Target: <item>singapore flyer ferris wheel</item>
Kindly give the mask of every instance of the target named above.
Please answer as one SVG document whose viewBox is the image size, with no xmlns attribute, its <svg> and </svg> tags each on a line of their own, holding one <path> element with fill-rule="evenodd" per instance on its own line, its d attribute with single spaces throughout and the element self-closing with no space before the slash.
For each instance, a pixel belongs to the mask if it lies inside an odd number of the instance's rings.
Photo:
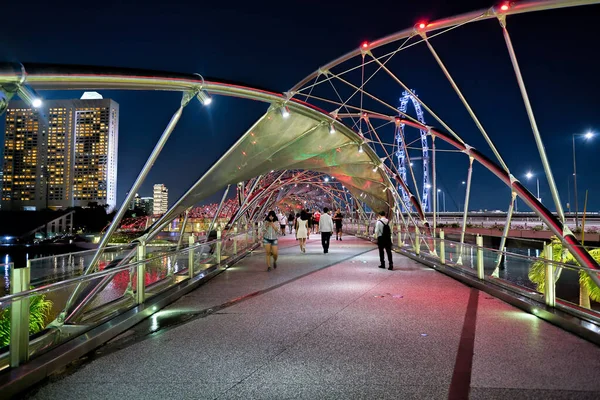
<svg viewBox="0 0 600 400">
<path fill-rule="evenodd" d="M 426 130 L 420 130 L 420 135 L 422 151 L 423 182 L 422 187 L 422 206 L 424 211 L 430 211 L 429 194 L 431 188 L 429 172 L 429 150 Z M 407 159 L 409 168 L 413 167 L 408 154 L 408 148 L 405 139 L 405 131 L 404 133 L 405 124 L 402 123 L 397 126 L 395 137 L 397 149 L 396 154 L 398 162 L 398 171 L 401 178 L 404 182 L 407 182 Z M 400 100 L 400 106 L 398 109 L 401 116 L 406 115 L 409 100 L 413 105 L 418 121 L 425 126 L 425 122 L 421 106 L 414 95 L 407 91 L 404 91 Z M 400 186 L 399 188 L 405 205 L 410 206 L 410 195 Z M 416 93 L 413 89 L 411 93 Z"/>
</svg>

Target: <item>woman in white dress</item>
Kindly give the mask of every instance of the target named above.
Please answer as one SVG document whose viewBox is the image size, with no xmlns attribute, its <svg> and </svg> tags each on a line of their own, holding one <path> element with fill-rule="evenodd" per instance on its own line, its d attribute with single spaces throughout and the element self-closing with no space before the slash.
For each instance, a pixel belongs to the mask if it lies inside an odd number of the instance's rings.
<svg viewBox="0 0 600 400">
<path fill-rule="evenodd" d="M 305 253 L 305 246 L 308 233 L 307 225 L 308 221 L 308 217 L 303 209 L 300 215 L 300 217 L 296 219 L 296 235 L 299 241 L 301 251 Z"/>
</svg>

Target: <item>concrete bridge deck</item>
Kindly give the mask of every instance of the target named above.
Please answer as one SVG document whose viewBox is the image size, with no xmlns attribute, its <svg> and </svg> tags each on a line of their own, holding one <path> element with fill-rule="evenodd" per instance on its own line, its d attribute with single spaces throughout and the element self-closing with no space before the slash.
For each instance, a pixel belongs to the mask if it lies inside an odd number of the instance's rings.
<svg viewBox="0 0 600 400">
<path fill-rule="evenodd" d="M 280 258 L 277 271 L 266 272 L 262 249 L 198 289 L 114 340 L 81 362 L 29 392 L 25 397 L 33 399 L 304 399 L 374 398 L 381 399 L 599 399 L 600 392 L 600 348 L 484 293 L 397 254 L 394 271 L 378 269 L 378 252 L 371 243 L 349 237 L 340 242 L 333 239 L 329 255 L 323 254 L 317 237 L 309 241 L 306 254 L 301 254 L 292 236 L 280 239 Z"/>
</svg>

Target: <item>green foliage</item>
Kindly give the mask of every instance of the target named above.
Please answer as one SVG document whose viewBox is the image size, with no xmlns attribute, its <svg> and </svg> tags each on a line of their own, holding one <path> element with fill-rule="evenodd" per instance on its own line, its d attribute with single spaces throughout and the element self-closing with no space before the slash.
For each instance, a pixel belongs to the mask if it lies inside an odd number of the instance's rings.
<svg viewBox="0 0 600 400">
<path fill-rule="evenodd" d="M 32 335 L 44 329 L 46 325 L 46 321 L 49 315 L 53 305 L 52 301 L 46 299 L 44 295 L 38 295 L 30 298 L 30 309 L 29 330 L 29 334 Z M 0 311 L 0 347 L 8 345 L 10 340 L 10 307 Z"/>
<path fill-rule="evenodd" d="M 546 269 L 544 261 L 536 261 L 531 266 L 528 275 L 530 281 L 536 284 L 536 287 L 539 292 L 544 293 L 545 291 L 545 275 Z M 553 260 L 569 264 L 580 265 L 571 254 L 566 251 L 563 257 L 563 247 L 561 242 L 557 237 L 553 236 L 551 239 L 551 243 L 553 250 Z M 589 297 L 596 302 L 600 302 L 600 289 L 585 271 L 579 271 L 579 282 L 587 288 L 589 293 Z M 598 262 L 600 262 L 600 249 L 594 249 L 589 251 L 590 255 Z"/>
<path fill-rule="evenodd" d="M 596 302 L 600 302 L 600 289 L 586 272 L 580 270 L 579 276 L 579 280 L 580 284 L 586 287 L 589 293 L 589 297 Z M 600 262 L 600 249 L 594 249 L 589 251 L 590 255 L 598 262 Z"/>
</svg>

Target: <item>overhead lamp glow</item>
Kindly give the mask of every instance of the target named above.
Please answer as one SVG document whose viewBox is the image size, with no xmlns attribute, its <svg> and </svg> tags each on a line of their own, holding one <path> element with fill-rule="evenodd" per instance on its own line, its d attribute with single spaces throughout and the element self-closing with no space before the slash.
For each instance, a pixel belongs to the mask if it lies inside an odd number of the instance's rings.
<svg viewBox="0 0 600 400">
<path fill-rule="evenodd" d="M 331 134 L 335 134 L 336 132 L 336 131 L 335 127 L 333 123 L 331 123 L 330 126 L 329 133 Z"/>
<path fill-rule="evenodd" d="M 378 167 L 376 166 L 375 166 L 372 171 L 375 172 L 377 172 Z"/>
<path fill-rule="evenodd" d="M 40 96 L 38 96 L 36 92 L 30 87 L 25 85 L 21 85 L 18 89 L 17 93 L 20 98 L 27 104 L 32 107 L 38 108 L 42 105 L 42 101 Z"/>
<path fill-rule="evenodd" d="M 360 144 L 358 150 L 359 153 L 363 153 L 364 151 L 363 152 L 363 148 L 362 144 Z"/>
<path fill-rule="evenodd" d="M 329 178 L 327 177 L 325 177 L 324 180 L 325 182 L 329 182 Z"/>
<path fill-rule="evenodd" d="M 290 111 L 288 107 L 286 106 L 282 106 L 280 110 L 281 114 L 283 118 L 288 118 L 290 115 Z"/>
<path fill-rule="evenodd" d="M 594 137 L 595 136 L 593 132 L 588 132 L 584 135 L 585 139 L 590 139 Z"/>
<path fill-rule="evenodd" d="M 528 171 L 530 172 L 527 172 L 525 176 L 526 176 L 527 180 L 528 179 L 534 178 L 532 177 L 534 176 L 532 172 Z"/>
<path fill-rule="evenodd" d="M 211 104 L 212 103 L 212 99 L 210 95 L 204 90 L 200 90 L 197 95 L 198 100 L 205 106 L 207 106 Z"/>
</svg>

